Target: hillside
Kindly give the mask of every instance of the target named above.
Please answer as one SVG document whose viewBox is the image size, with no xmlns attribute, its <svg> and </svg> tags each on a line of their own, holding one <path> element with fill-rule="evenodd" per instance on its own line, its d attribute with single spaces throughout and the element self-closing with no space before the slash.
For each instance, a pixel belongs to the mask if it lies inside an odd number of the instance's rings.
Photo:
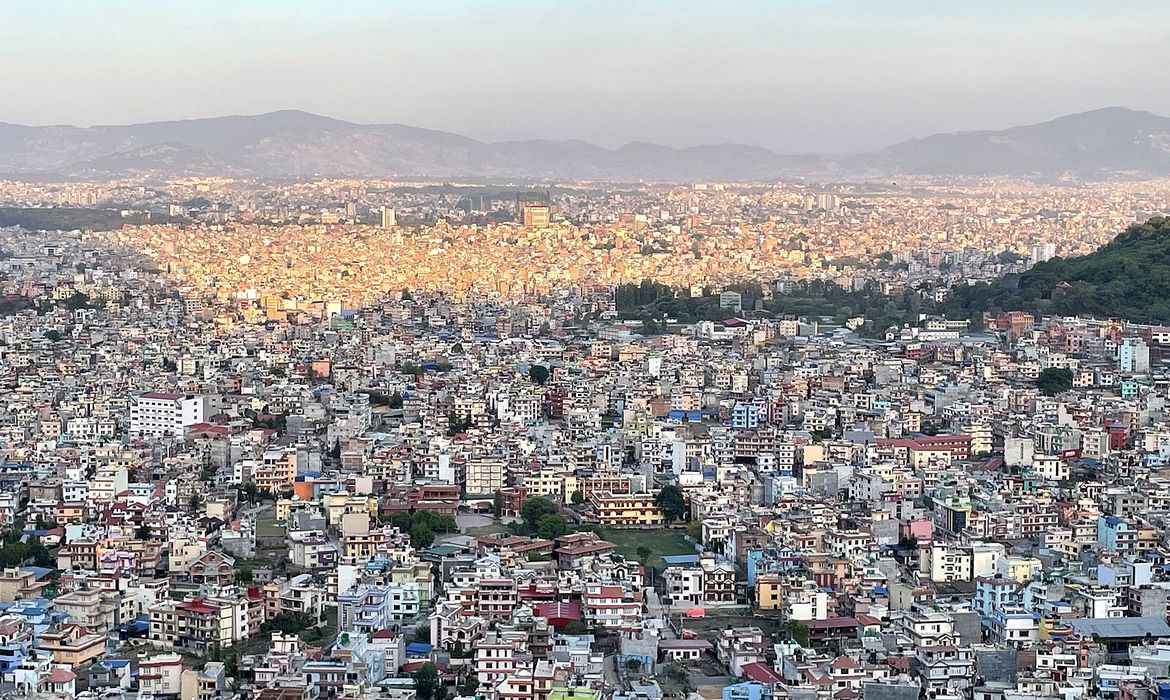
<svg viewBox="0 0 1170 700">
<path fill-rule="evenodd" d="M 0 176 L 57 177 L 115 177 L 147 174 L 163 176 L 223 174 L 243 177 L 384 176 L 678 181 L 704 180 L 763 181 L 800 177 L 818 180 L 895 177 L 902 174 L 1106 178 L 1170 175 L 1170 119 L 1145 112 L 1113 107 L 1004 130 L 940 134 L 899 144 L 874 153 L 849 156 L 782 155 L 760 147 L 729 143 L 678 148 L 637 141 L 612 150 L 577 140 L 533 140 L 486 143 L 455 134 L 398 124 L 358 124 L 293 110 L 248 116 L 234 116 L 94 127 L 0 125 Z"/>
<path fill-rule="evenodd" d="M 1155 217 L 1144 223 L 1132 225 L 1106 245 L 1089 255 L 1065 259 L 1058 258 L 1038 264 L 1024 274 L 1003 279 L 995 283 L 955 287 L 944 306 L 949 314 L 962 314 L 983 311 L 1023 310 L 1037 314 L 1080 315 L 1123 318 L 1135 322 L 1170 323 L 1170 217 Z"/>
<path fill-rule="evenodd" d="M 1170 119 L 1146 112 L 1113 107 L 1063 117 L 1042 123 L 996 131 L 978 131 L 936 135 L 895 145 L 861 160 L 858 167 L 870 167 L 878 171 L 911 174 L 980 175 L 1050 175 L 1062 173 L 1091 174 L 1170 173 Z"/>
</svg>

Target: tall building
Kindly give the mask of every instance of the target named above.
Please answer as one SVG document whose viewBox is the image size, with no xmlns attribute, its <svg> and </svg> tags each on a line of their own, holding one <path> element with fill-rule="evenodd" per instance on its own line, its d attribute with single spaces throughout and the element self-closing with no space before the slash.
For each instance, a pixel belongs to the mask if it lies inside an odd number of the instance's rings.
<svg viewBox="0 0 1170 700">
<path fill-rule="evenodd" d="M 526 227 L 540 228 L 549 226 L 550 220 L 550 208 L 546 206 L 529 205 L 524 207 L 522 219 L 523 225 Z"/>
<path fill-rule="evenodd" d="M 396 226 L 396 212 L 394 208 L 387 207 L 383 207 L 382 211 L 381 228 L 386 229 L 392 228 Z"/>
<path fill-rule="evenodd" d="M 548 225 L 550 218 L 550 197 L 548 192 L 532 191 L 521 191 L 516 194 L 516 207 L 517 219 L 527 227 L 539 227 Z"/>
<path fill-rule="evenodd" d="M 823 193 L 816 196 L 816 200 L 817 208 L 827 211 L 835 211 L 839 210 L 841 206 L 840 197 L 834 194 Z"/>
<path fill-rule="evenodd" d="M 1034 265 L 1051 259 L 1056 256 L 1055 244 L 1050 242 L 1048 243 L 1040 243 L 1032 245 L 1031 263 Z"/>
<path fill-rule="evenodd" d="M 162 392 L 149 392 L 130 397 L 130 434 L 143 437 L 183 436 L 185 428 L 204 421 L 205 407 L 204 397 Z"/>
</svg>

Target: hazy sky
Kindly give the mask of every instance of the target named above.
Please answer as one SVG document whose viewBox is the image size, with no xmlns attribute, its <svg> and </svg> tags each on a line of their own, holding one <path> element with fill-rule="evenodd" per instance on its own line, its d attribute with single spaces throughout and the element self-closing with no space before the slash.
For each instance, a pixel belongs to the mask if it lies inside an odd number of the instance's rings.
<svg viewBox="0 0 1170 700">
<path fill-rule="evenodd" d="M 448 130 L 483 139 L 579 138 L 611 147 L 639 139 L 675 145 L 742 141 L 786 152 L 843 152 L 875 148 L 932 132 L 1012 126 L 1103 106 L 1120 105 L 1170 115 L 1170 75 L 1164 49 L 1170 42 L 1170 1 L 1093 2 L 1022 0 L 1007 2 L 832 0 L 745 2 L 726 0 L 479 2 L 308 0 L 90 1 L 4 0 L 0 16 L 0 121 L 33 124 L 119 123 L 295 108 L 360 122 L 395 122 Z"/>
</svg>

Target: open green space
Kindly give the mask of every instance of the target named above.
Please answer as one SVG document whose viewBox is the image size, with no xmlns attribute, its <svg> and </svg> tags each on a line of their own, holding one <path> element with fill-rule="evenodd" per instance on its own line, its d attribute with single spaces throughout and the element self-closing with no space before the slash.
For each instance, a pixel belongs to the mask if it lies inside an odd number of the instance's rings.
<svg viewBox="0 0 1170 700">
<path fill-rule="evenodd" d="M 680 529 L 621 529 L 598 527 L 594 529 L 600 537 L 617 545 L 617 552 L 628 559 L 640 560 L 638 549 L 644 547 L 650 550 L 649 560 L 641 563 L 660 570 L 666 566 L 660 557 L 665 556 L 697 553 L 694 545 L 685 539 L 685 532 Z"/>
<path fill-rule="evenodd" d="M 464 534 L 476 537 L 492 535 L 502 533 L 510 532 L 508 525 L 502 522 L 495 521 L 486 525 L 480 526 L 469 527 L 464 530 Z"/>
<path fill-rule="evenodd" d="M 256 534 L 258 538 L 285 538 L 287 533 L 286 526 L 282 523 L 278 523 L 272 516 L 262 518 L 257 518 L 255 522 Z"/>
</svg>

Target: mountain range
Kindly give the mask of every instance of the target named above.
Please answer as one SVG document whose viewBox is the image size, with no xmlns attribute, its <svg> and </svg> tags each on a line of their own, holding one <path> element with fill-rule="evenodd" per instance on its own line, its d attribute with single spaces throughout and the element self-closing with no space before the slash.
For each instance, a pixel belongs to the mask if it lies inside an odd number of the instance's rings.
<svg viewBox="0 0 1170 700">
<path fill-rule="evenodd" d="M 1086 179 L 1129 178 L 1170 175 L 1170 118 L 1119 107 L 1111 107 L 1004 130 L 949 133 L 903 142 L 873 153 L 839 156 L 778 154 L 762 147 L 728 144 L 675 148 L 639 141 L 612 150 L 580 141 L 525 140 L 488 143 L 451 133 L 397 124 L 364 125 L 292 110 L 249 116 L 232 116 L 109 126 L 25 126 L 0 122 L 0 176 L 22 178 L 218 175 L 249 177 L 367 176 L 680 181 L 702 180 L 765 181 L 798 177 L 812 179 L 868 179 L 912 175 L 1057 177 L 1070 176 Z"/>
</svg>

